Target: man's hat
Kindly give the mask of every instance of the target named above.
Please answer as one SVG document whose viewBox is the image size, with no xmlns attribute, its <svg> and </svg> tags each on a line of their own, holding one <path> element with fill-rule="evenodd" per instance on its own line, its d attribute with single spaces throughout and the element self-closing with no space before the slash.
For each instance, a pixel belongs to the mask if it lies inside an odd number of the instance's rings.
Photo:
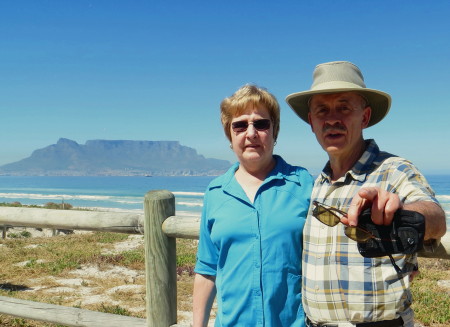
<svg viewBox="0 0 450 327">
<path fill-rule="evenodd" d="M 291 94 L 286 97 L 286 101 L 299 117 L 308 123 L 309 101 L 312 96 L 316 94 L 327 94 L 343 92 L 357 92 L 367 99 L 368 103 L 372 109 L 371 116 L 368 127 L 377 123 L 385 117 L 389 110 L 391 102 L 391 98 L 389 94 L 381 91 L 366 88 L 363 76 L 361 72 L 357 66 L 349 62 L 343 61 L 337 61 L 317 65 L 313 74 L 313 83 L 310 90 Z"/>
</svg>

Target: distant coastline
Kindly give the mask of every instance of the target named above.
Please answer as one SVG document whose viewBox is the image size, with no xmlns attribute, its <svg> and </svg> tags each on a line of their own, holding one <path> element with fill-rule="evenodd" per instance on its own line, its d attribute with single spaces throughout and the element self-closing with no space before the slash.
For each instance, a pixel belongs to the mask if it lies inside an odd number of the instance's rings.
<svg viewBox="0 0 450 327">
<path fill-rule="evenodd" d="M 42 172 L 32 173 L 28 172 L 24 172 L 0 173 L 0 177 L 44 177 L 78 177 L 76 176 L 85 177 L 152 177 L 191 177 L 212 176 L 210 177 L 218 176 L 224 173 L 223 169 L 218 171 L 197 172 L 183 171 L 166 173 L 156 172 L 153 174 L 149 174 L 145 172 L 140 172 L 138 171 L 134 172 L 114 171 L 96 172 L 95 174 L 91 174 L 82 172 L 65 171 L 51 171 L 43 173 Z"/>
</svg>

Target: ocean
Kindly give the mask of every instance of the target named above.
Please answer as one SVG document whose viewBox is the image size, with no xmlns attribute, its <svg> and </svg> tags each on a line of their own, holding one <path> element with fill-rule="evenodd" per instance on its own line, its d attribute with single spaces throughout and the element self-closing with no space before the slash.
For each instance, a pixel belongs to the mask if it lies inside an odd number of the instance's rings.
<svg viewBox="0 0 450 327">
<path fill-rule="evenodd" d="M 75 207 L 133 211 L 143 211 L 143 198 L 148 191 L 165 189 L 174 193 L 176 204 L 176 215 L 193 215 L 198 216 L 201 212 L 204 192 L 208 184 L 214 177 L 209 176 L 181 177 L 83 177 L 15 176 L 0 176 L 0 202 L 18 202 L 28 205 L 43 205 L 48 202 L 63 203 L 69 203 Z M 430 175 L 426 177 L 436 194 L 446 213 L 448 225 L 450 229 L 450 175 Z"/>
<path fill-rule="evenodd" d="M 61 203 L 68 203 L 75 207 L 113 210 L 122 211 L 143 211 L 143 202 L 145 194 L 152 190 L 169 190 L 175 195 L 176 207 L 176 213 L 182 215 L 200 215 L 202 208 L 204 191 L 209 183 L 214 177 L 209 176 L 191 177 L 128 177 L 116 176 L 112 177 L 50 176 L 0 176 L 0 202 L 12 203 L 16 201 L 28 205 L 43 205 L 48 202 Z"/>
</svg>

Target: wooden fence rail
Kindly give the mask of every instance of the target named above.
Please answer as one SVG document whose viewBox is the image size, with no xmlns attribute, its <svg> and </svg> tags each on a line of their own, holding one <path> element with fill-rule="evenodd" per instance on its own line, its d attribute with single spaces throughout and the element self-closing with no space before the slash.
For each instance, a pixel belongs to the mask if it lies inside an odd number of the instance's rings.
<svg viewBox="0 0 450 327">
<path fill-rule="evenodd" d="M 146 307 L 147 319 L 136 318 L 103 313 L 87 310 L 22 300 L 9 297 L 0 297 L 0 313 L 24 318 L 77 327 L 96 327 L 100 326 L 117 327 L 121 326 L 134 327 L 156 327 L 181 326 L 176 324 L 177 317 L 176 262 L 176 238 L 198 239 L 200 221 L 199 217 L 183 216 L 175 216 L 175 198 L 171 192 L 163 190 L 147 192 L 144 199 L 144 215 L 114 212 L 85 211 L 71 210 L 56 210 L 29 208 L 20 208 L 0 207 L 0 225 L 23 226 L 39 228 L 103 231 L 134 234 L 144 234 L 145 244 L 146 292 Z M 450 259 L 450 231 L 442 238 L 440 248 L 433 254 L 419 253 L 421 256 Z"/>
<path fill-rule="evenodd" d="M 146 327 L 155 326 L 160 327 L 176 326 L 177 313 L 176 292 L 176 257 L 175 238 L 166 236 L 163 232 L 161 226 L 163 222 L 167 217 L 175 215 L 175 198 L 169 191 L 162 190 L 148 192 L 144 198 L 144 215 L 114 212 L 85 211 L 73 210 L 56 210 L 32 208 L 0 207 L 0 225 L 21 226 L 40 228 L 85 230 L 92 231 L 102 231 L 135 234 L 144 234 L 145 242 L 146 292 L 146 307 L 147 319 L 108 314 L 83 309 L 73 308 L 17 299 L 8 297 L 0 297 L 0 314 L 4 314 L 68 326 L 81 327 L 96 327 L 100 326 L 117 327 L 121 326 L 134 327 Z"/>
<path fill-rule="evenodd" d="M 198 239 L 200 221 L 200 217 L 184 216 L 171 216 L 166 219 L 163 224 L 162 228 L 165 234 L 170 237 L 192 239 Z M 447 232 L 441 239 L 440 244 L 434 253 L 421 251 L 417 254 L 421 257 L 434 258 L 450 259 L 450 230 L 447 230 Z"/>
<path fill-rule="evenodd" d="M 145 319 L 117 315 L 98 312 L 75 308 L 18 299 L 10 297 L 0 296 L 0 313 L 33 320 L 44 321 L 50 323 L 68 326 L 84 326 L 131 327 L 144 327 L 148 326 Z"/>
<path fill-rule="evenodd" d="M 15 226 L 56 229 L 67 229 L 124 233 L 133 234 L 143 234 L 144 215 L 140 214 L 116 212 L 87 211 L 75 210 L 63 210 L 34 208 L 12 207 L 0 207 L 0 224 Z"/>
</svg>

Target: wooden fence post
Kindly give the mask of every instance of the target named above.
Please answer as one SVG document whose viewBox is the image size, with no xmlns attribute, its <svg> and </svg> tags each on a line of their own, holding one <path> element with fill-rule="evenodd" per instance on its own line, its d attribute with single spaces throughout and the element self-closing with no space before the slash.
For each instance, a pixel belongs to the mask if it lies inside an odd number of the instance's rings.
<svg viewBox="0 0 450 327">
<path fill-rule="evenodd" d="M 144 203 L 144 228 L 145 250 L 146 282 L 146 299 L 147 321 L 147 326 L 169 326 L 176 324 L 177 316 L 177 297 L 176 250 L 176 239 L 166 236 L 162 230 L 162 224 L 166 218 L 175 214 L 175 199 L 173 194 L 168 191 L 162 190 L 148 192 L 145 196 Z"/>
</svg>

